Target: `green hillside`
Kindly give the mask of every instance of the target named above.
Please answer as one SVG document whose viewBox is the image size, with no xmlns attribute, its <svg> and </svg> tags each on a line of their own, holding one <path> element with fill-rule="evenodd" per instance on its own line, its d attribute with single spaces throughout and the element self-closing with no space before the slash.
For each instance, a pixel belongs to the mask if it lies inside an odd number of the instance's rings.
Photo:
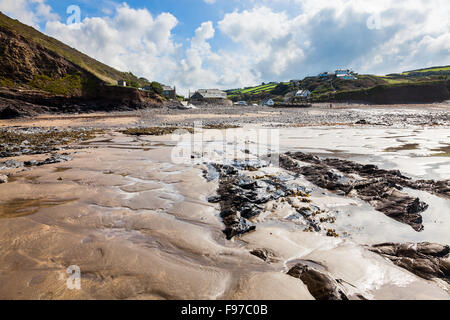
<svg viewBox="0 0 450 320">
<path fill-rule="evenodd" d="M 249 87 L 241 89 L 235 89 L 226 91 L 228 95 L 228 97 L 232 98 L 233 96 L 237 96 L 243 94 L 257 94 L 267 92 L 269 92 L 274 89 L 277 85 L 277 83 L 271 83 L 267 84 L 264 84 L 259 86 L 253 87 Z"/>
<path fill-rule="evenodd" d="M 408 71 L 396 74 L 391 74 L 384 76 L 355 74 L 357 80 L 346 80 L 334 78 L 320 78 L 316 76 L 305 78 L 296 84 L 288 82 L 265 84 L 253 87 L 248 87 L 241 89 L 237 89 L 227 90 L 228 97 L 234 101 L 244 100 L 250 102 L 258 102 L 264 99 L 271 98 L 277 101 L 282 101 L 286 93 L 301 89 L 307 89 L 311 91 L 311 98 L 314 100 L 321 100 L 325 97 L 329 97 L 349 92 L 366 90 L 380 86 L 386 87 L 407 84 L 417 84 L 426 83 L 433 81 L 445 80 L 450 78 L 450 66 L 440 66 Z"/>
<path fill-rule="evenodd" d="M 55 39 L 47 36 L 33 28 L 22 23 L 17 20 L 12 19 L 0 12 L 0 27 L 4 27 L 15 32 L 26 39 L 36 42 L 45 48 L 56 53 L 83 69 L 89 72 L 104 82 L 111 84 L 117 84 L 117 81 L 123 79 L 133 86 L 141 86 L 149 84 L 148 80 L 141 78 L 139 78 L 128 72 L 121 72 L 98 61 Z"/>
<path fill-rule="evenodd" d="M 236 89 L 226 90 L 228 98 L 234 101 L 238 101 L 242 100 L 256 103 L 262 100 L 270 97 L 278 101 L 283 99 L 284 94 L 291 90 L 291 86 L 289 82 L 283 82 L 279 83 L 273 83 L 263 84 L 258 86 L 252 87 L 248 87 L 240 89 Z"/>
<path fill-rule="evenodd" d="M 402 75 L 409 75 L 417 73 L 426 73 L 445 74 L 450 74 L 450 66 L 440 66 L 438 67 L 434 67 L 430 68 L 420 69 L 410 71 L 402 72 Z"/>
</svg>

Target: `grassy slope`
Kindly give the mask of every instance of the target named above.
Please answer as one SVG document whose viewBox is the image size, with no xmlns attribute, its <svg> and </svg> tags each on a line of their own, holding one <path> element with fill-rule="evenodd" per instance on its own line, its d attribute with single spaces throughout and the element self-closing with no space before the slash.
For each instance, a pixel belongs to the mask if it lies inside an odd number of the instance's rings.
<svg viewBox="0 0 450 320">
<path fill-rule="evenodd" d="M 124 79 L 130 83 L 132 82 L 136 82 L 140 85 L 144 85 L 148 83 L 139 79 L 130 73 L 119 71 L 100 62 L 53 38 L 47 36 L 33 28 L 10 18 L 0 12 L 0 25 L 12 30 L 27 39 L 38 43 L 47 49 L 57 53 L 73 63 L 91 73 L 103 81 L 110 84 L 117 84 L 117 80 Z"/>
<path fill-rule="evenodd" d="M 239 101 L 239 98 L 246 99 L 248 99 L 248 97 L 255 97 L 255 100 L 257 100 L 263 95 L 271 95 L 271 92 L 276 88 L 278 84 L 276 83 L 270 83 L 272 84 L 259 85 L 259 86 L 243 88 L 244 89 L 238 89 L 228 90 L 226 91 L 228 96 L 228 98 L 232 99 L 237 98 Z M 287 82 L 283 84 L 289 85 L 289 83 Z"/>
<path fill-rule="evenodd" d="M 307 77 L 301 81 L 299 88 L 309 89 L 312 93 L 312 99 L 320 99 L 334 93 L 335 89 L 337 94 L 355 91 L 362 91 L 371 89 L 380 86 L 393 86 L 405 84 L 413 84 L 420 85 L 435 81 L 444 80 L 450 77 L 450 66 L 440 66 L 402 72 L 399 74 L 391 74 L 386 76 L 366 75 L 357 75 L 358 80 L 349 80 L 333 79 L 331 86 L 329 79 L 320 79 L 316 77 Z M 237 99 L 258 100 L 261 96 L 281 99 L 281 97 L 271 93 L 275 88 L 277 84 L 269 84 L 241 89 L 235 89 L 226 91 L 229 98 L 235 100 Z M 291 85 L 292 90 L 297 89 Z"/>
<path fill-rule="evenodd" d="M 242 89 L 238 89 L 227 91 L 227 93 L 229 97 L 236 96 L 238 95 L 247 93 L 248 94 L 256 94 L 258 93 L 270 91 L 275 88 L 277 84 L 268 84 L 266 85 L 262 85 L 254 87 L 250 87 Z"/>
<path fill-rule="evenodd" d="M 450 66 L 440 66 L 438 67 L 434 67 L 430 68 L 420 69 L 403 72 L 402 75 L 408 75 L 414 73 L 421 73 L 434 72 L 439 73 L 444 71 L 445 72 L 450 72 Z"/>
</svg>

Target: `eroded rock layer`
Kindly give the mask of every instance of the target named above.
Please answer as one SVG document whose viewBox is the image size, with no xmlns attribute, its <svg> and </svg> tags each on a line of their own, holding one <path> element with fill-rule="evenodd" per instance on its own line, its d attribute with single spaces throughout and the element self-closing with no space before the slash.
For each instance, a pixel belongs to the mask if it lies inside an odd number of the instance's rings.
<svg viewBox="0 0 450 320">
<path fill-rule="evenodd" d="M 434 278 L 442 279 L 448 283 L 450 283 L 450 260 L 448 259 L 450 251 L 450 246 L 425 242 L 424 242 L 419 244 L 409 243 L 396 244 L 394 243 L 386 243 L 375 245 L 368 249 L 379 254 L 386 258 L 390 259 L 395 264 L 425 279 L 430 280 Z"/>
<path fill-rule="evenodd" d="M 396 220 L 409 225 L 416 231 L 423 230 L 422 218 L 421 213 L 428 208 L 427 204 L 403 191 L 404 187 L 431 192 L 444 198 L 450 198 L 450 183 L 447 179 L 443 181 L 425 180 L 413 180 L 403 175 L 397 170 L 383 170 L 374 165 L 363 165 L 351 161 L 336 159 L 321 159 L 315 156 L 300 152 L 283 154 L 280 159 L 281 167 L 294 173 L 303 175 L 307 180 L 322 188 L 349 196 L 354 196 L 368 202 L 377 210 Z M 311 165 L 300 165 L 297 161 L 310 164 Z"/>
</svg>

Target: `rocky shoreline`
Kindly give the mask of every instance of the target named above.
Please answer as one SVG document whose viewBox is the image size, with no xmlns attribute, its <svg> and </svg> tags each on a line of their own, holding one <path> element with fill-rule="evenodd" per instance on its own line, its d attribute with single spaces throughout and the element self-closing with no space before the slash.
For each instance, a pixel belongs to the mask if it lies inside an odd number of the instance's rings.
<svg viewBox="0 0 450 320">
<path fill-rule="evenodd" d="M 279 210 L 284 203 L 291 208 L 291 213 L 284 217 L 285 221 L 300 220 L 304 232 L 318 232 L 330 237 L 340 237 L 335 231 L 326 226 L 335 221 L 335 216 L 311 203 L 310 192 L 306 187 L 295 183 L 295 178 L 301 175 L 316 185 L 334 192 L 341 191 L 345 196 L 360 197 L 391 218 L 412 226 L 414 230 L 419 232 L 423 229 L 421 213 L 427 209 L 428 205 L 416 198 L 409 197 L 406 193 L 401 193 L 402 185 L 430 191 L 434 190 L 437 194 L 448 198 L 448 181 L 416 181 L 404 176 L 397 170 L 382 170 L 374 166 L 363 166 L 353 162 L 334 159 L 322 159 L 300 152 L 294 154 L 289 153 L 281 157 L 281 168 L 288 171 L 277 174 L 262 174 L 261 169 L 268 166 L 263 162 L 255 161 L 235 161 L 231 164 L 209 164 L 208 170 L 204 172 L 204 177 L 210 180 L 216 178 L 219 184 L 217 195 L 209 197 L 209 203 L 220 203 L 220 215 L 225 225 L 224 234 L 228 240 L 253 232 L 258 228 L 258 217 L 268 211 Z M 450 284 L 450 246 L 432 243 L 383 243 L 366 247 L 371 251 L 391 261 L 396 265 L 409 271 L 426 280 L 441 279 Z M 288 270 L 287 274 L 302 281 L 308 288 L 313 297 L 319 300 L 349 300 L 348 295 L 341 279 L 336 279 L 328 272 L 326 267 L 315 261 L 305 261 L 296 264 Z M 250 251 L 250 253 L 268 263 L 277 263 L 277 254 L 265 248 Z M 348 174 L 358 175 L 359 179 L 368 179 L 365 182 L 350 180 Z M 298 162 L 313 163 L 316 167 L 306 165 L 300 166 Z M 365 301 L 364 295 L 360 293 L 355 296 Z M 346 173 L 337 173 L 336 167 Z M 367 196 L 376 192 L 376 202 L 373 195 Z M 434 189 L 435 184 L 440 187 Z"/>
<path fill-rule="evenodd" d="M 87 219 L 88 227 L 109 237 L 125 237 L 125 242 L 117 241 L 113 250 L 104 244 L 92 246 L 98 257 L 91 261 L 106 280 L 112 274 L 120 276 L 124 270 L 133 270 L 129 264 L 125 269 L 117 261 L 105 272 L 100 262 L 111 257 L 116 249 L 131 257 L 163 252 L 185 260 L 182 265 L 196 264 L 194 269 L 215 268 L 218 264 L 237 279 L 230 280 L 219 297 L 229 297 L 238 292 L 249 294 L 255 285 L 264 288 L 262 280 L 249 284 L 255 272 L 260 272 L 263 280 L 272 279 L 271 272 L 284 277 L 278 286 L 283 287 L 288 284 L 305 291 L 299 297 L 321 300 L 373 299 L 372 292 L 355 277 L 342 273 L 341 269 L 349 268 L 355 272 L 367 265 L 368 270 L 375 268 L 382 274 L 388 271 L 407 279 L 405 286 L 425 286 L 430 297 L 448 295 L 450 280 L 449 248 L 447 244 L 423 242 L 354 243 L 350 229 L 336 227 L 343 215 L 326 205 L 332 199 L 325 192 L 346 201 L 361 201 L 395 221 L 411 229 L 411 233 L 422 233 L 430 199 L 411 195 L 410 190 L 419 190 L 449 200 L 449 180 L 415 179 L 402 171 L 382 169 L 375 165 L 295 151 L 282 153 L 279 166 L 272 166 L 270 157 L 255 159 L 249 150 L 240 150 L 242 156 L 229 162 L 219 163 L 200 157 L 196 165 L 172 167 L 167 158 L 171 151 L 170 134 L 183 126 L 146 127 L 144 121 L 137 126 L 118 128 L 81 127 L 77 128 L 9 128 L 0 132 L 1 150 L 0 173 L 12 172 L 0 177 L 0 181 L 8 184 L 9 201 L 4 202 L 5 221 L 12 227 L 16 216 L 19 223 L 27 223 L 28 205 L 35 206 L 49 196 L 37 195 L 48 187 L 52 195 L 65 194 L 64 199 L 50 199 L 43 206 L 67 206 L 67 210 L 49 210 L 43 221 L 51 221 L 56 211 L 65 216 L 59 226 L 75 223 L 78 231 L 80 219 Z M 222 130 L 241 123 L 207 122 L 209 129 Z M 36 200 L 19 199 L 14 193 L 15 188 L 30 188 L 26 197 L 40 197 Z M 95 241 L 91 233 L 76 241 L 86 247 Z M 243 278 L 238 278 L 242 268 L 256 268 Z M 202 169 L 203 177 L 194 172 L 187 178 L 184 171 Z M 356 270 L 340 262 L 351 258 Z M 136 253 L 126 246 L 137 241 Z M 257 297 L 263 297 L 267 289 L 262 289 Z M 220 245 L 221 249 L 217 252 L 209 248 Z M 208 189 L 198 193 L 199 184 Z M 200 272 L 197 282 L 208 274 Z M 40 178 L 34 177 L 33 172 L 40 172 Z M 208 240 L 191 239 L 205 236 Z M 196 210 L 197 206 L 202 207 L 200 215 Z M 135 297 L 133 292 L 122 296 Z M 184 237 L 176 236 L 181 229 Z M 58 163 L 64 163 L 63 167 L 54 167 Z M 73 201 L 79 209 L 71 208 Z M 37 191 L 41 184 L 47 187 Z M 218 213 L 217 222 L 213 210 Z M 306 247 L 298 252 L 298 246 Z M 179 277 L 178 271 L 171 276 Z M 185 268 L 180 265 L 173 270 Z M 91 212 L 85 215 L 76 212 Z M 185 297 L 180 293 L 175 297 Z"/>
<path fill-rule="evenodd" d="M 450 181 L 442 181 L 426 180 L 414 181 L 404 175 L 398 170 L 383 170 L 374 165 L 362 165 L 348 160 L 332 159 L 326 159 L 322 160 L 317 157 L 303 153 L 299 152 L 293 154 L 289 153 L 281 157 L 281 168 L 303 175 L 308 180 L 318 186 L 331 191 L 339 192 L 347 196 L 357 197 L 369 203 L 377 210 L 396 220 L 410 225 L 414 230 L 419 231 L 423 230 L 421 213 L 427 209 L 428 205 L 419 199 L 410 196 L 402 191 L 404 187 L 431 192 L 450 200 Z M 306 162 L 312 165 L 299 166 L 296 161 Z"/>
</svg>

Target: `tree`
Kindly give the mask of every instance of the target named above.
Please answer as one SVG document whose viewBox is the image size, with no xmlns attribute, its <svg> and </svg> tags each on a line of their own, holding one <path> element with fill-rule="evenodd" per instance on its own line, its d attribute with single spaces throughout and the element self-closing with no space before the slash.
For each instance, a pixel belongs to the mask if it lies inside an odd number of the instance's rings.
<svg viewBox="0 0 450 320">
<path fill-rule="evenodd" d="M 161 84 L 155 81 L 152 81 L 150 85 L 153 91 L 158 94 L 162 95 L 163 93 L 163 89 Z"/>
</svg>

